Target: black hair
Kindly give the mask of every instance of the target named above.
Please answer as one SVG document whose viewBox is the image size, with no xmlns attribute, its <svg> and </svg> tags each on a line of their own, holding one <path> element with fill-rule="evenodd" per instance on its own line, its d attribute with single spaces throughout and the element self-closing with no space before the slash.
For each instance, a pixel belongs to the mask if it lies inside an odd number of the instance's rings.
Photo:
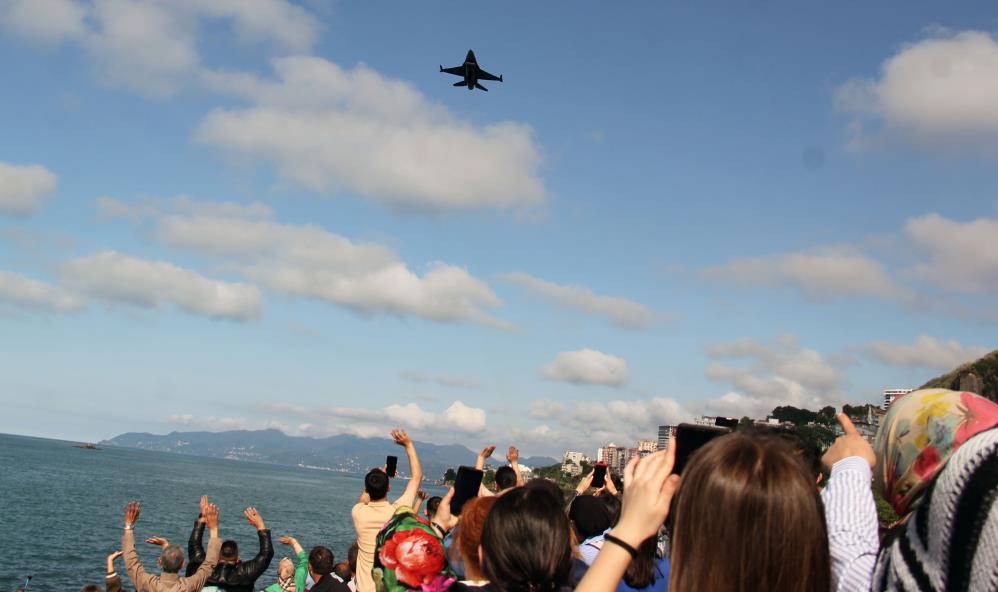
<svg viewBox="0 0 998 592">
<path fill-rule="evenodd" d="M 89 584 L 82 588 L 81 592 L 102 592 L 102 588 L 95 584 Z M 21 588 L 17 588 L 19 592 L 24 590 Z"/>
<path fill-rule="evenodd" d="M 569 584 L 573 560 L 571 527 L 560 500 L 549 489 L 535 486 L 515 489 L 499 497 L 486 519 L 482 533 L 481 544 L 483 560 L 482 567 L 485 576 L 499 592 L 556 590 Z"/>
<path fill-rule="evenodd" d="M 604 502 L 610 515 L 611 524 L 615 524 L 619 519 L 622 506 L 620 497 L 607 494 L 605 494 L 598 497 Z"/>
<path fill-rule="evenodd" d="M 355 541 L 348 550 L 347 559 L 352 573 L 356 573 L 357 569 L 357 559 L 359 551 L 359 544 Z"/>
<path fill-rule="evenodd" d="M 321 575 L 326 575 L 332 572 L 334 564 L 334 557 L 332 551 L 326 547 L 322 546 L 314 546 L 311 550 L 308 557 L 309 565 L 314 573 Z"/>
<path fill-rule="evenodd" d="M 441 496 L 433 496 L 427 500 L 425 508 L 428 516 L 431 520 L 435 515 L 442 500 Z"/>
<path fill-rule="evenodd" d="M 365 490 L 373 501 L 381 500 L 387 497 L 389 485 L 389 478 L 383 470 L 375 468 L 369 471 L 365 477 Z"/>
<path fill-rule="evenodd" d="M 517 482 L 517 477 L 516 472 L 511 466 L 503 466 L 495 471 L 495 482 L 499 490 L 503 490 L 511 488 L 515 486 Z"/>
<path fill-rule="evenodd" d="M 638 553 L 630 562 L 623 576 L 623 582 L 633 589 L 640 590 L 650 586 L 656 581 L 656 562 L 657 540 L 654 536 L 647 539 L 637 547 Z"/>
<path fill-rule="evenodd" d="M 229 561 L 237 559 L 239 555 L 237 542 L 233 540 L 227 540 L 222 543 L 220 553 L 220 559 L 224 561 Z"/>
<path fill-rule="evenodd" d="M 540 489 L 548 493 L 556 498 L 563 507 L 565 505 L 565 501 L 564 493 L 558 484 L 550 480 L 543 478 L 538 478 L 530 480 L 526 483 L 525 487 L 529 488 Z"/>
</svg>

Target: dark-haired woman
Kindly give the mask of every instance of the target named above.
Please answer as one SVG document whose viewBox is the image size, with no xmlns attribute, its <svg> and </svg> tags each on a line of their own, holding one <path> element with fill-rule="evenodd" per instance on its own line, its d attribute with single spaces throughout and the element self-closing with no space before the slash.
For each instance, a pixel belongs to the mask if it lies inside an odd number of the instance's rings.
<svg viewBox="0 0 998 592">
<path fill-rule="evenodd" d="M 520 487 L 501 496 L 489 512 L 481 536 L 482 567 L 485 577 L 498 592 L 555 592 L 568 588 L 573 561 L 571 527 L 563 508 L 563 502 L 542 487 Z"/>
</svg>

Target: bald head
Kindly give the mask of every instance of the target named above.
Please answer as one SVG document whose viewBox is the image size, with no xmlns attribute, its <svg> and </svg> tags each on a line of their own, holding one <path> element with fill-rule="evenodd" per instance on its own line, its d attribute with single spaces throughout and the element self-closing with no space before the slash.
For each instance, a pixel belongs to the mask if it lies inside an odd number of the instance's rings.
<svg viewBox="0 0 998 592">
<path fill-rule="evenodd" d="M 178 573 L 183 565 L 185 557 L 182 549 L 176 545 L 168 545 L 161 553 L 159 560 L 161 568 L 164 573 Z"/>
</svg>

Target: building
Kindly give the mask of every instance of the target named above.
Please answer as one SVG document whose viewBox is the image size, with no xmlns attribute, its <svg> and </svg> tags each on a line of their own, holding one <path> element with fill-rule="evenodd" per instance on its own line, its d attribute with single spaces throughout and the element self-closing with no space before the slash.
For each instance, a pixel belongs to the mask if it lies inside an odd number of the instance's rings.
<svg viewBox="0 0 998 592">
<path fill-rule="evenodd" d="M 589 462 L 590 459 L 582 452 L 570 451 L 565 451 L 563 458 L 563 462 L 567 462 L 570 461 L 580 465 L 584 462 Z"/>
<path fill-rule="evenodd" d="M 579 475 L 582 473 L 582 469 L 581 465 L 567 458 L 563 461 L 562 468 L 562 473 L 567 474 L 574 477 Z"/>
<path fill-rule="evenodd" d="M 662 450 L 666 449 L 671 438 L 675 435 L 676 427 L 675 425 L 658 426 L 658 434 L 657 449 Z"/>
<path fill-rule="evenodd" d="M 658 448 L 656 440 L 639 440 L 637 443 L 637 448 L 640 454 L 651 453 L 655 452 Z"/>
<path fill-rule="evenodd" d="M 896 398 L 910 393 L 914 389 L 889 389 L 883 391 L 883 409 L 887 410 Z"/>
</svg>

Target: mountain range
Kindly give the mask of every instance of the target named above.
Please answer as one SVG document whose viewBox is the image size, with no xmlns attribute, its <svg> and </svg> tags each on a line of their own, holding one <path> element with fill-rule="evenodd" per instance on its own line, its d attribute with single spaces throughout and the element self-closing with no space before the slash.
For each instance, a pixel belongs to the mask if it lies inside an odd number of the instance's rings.
<svg viewBox="0 0 998 592">
<path fill-rule="evenodd" d="M 384 466 L 387 455 L 399 456 L 399 474 L 407 474 L 408 468 L 403 449 L 388 438 L 364 438 L 344 434 L 323 438 L 315 438 L 290 436 L 276 429 L 261 430 L 238 430 L 218 432 L 173 432 L 163 435 L 133 432 L 122 434 L 100 443 L 105 446 L 116 446 L 208 457 L 250 461 L 272 464 L 298 466 L 361 474 L 373 467 Z M 477 453 L 459 444 L 442 445 L 415 442 L 424 473 L 429 480 L 439 480 L 448 468 L 474 464 Z M 530 467 L 549 466 L 561 462 L 551 457 L 532 457 L 520 459 L 521 464 Z M 498 466 L 504 459 L 498 448 L 495 455 L 489 465 Z"/>
</svg>

